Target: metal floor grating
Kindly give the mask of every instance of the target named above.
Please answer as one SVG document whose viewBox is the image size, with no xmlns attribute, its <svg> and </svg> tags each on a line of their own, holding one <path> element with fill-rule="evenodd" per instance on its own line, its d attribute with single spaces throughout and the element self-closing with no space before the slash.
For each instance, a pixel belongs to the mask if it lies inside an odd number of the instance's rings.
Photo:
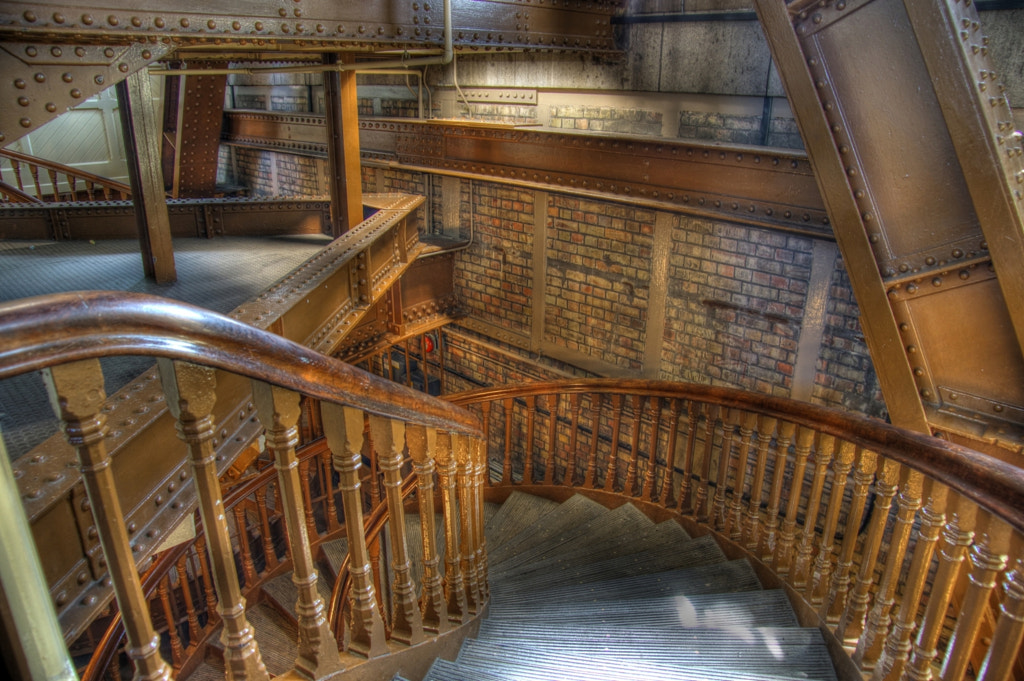
<svg viewBox="0 0 1024 681">
<path fill-rule="evenodd" d="M 40 295 L 77 290 L 116 290 L 149 293 L 201 306 L 222 313 L 227 313 L 273 284 L 330 242 L 330 237 L 315 234 L 266 238 L 228 237 L 214 239 L 182 238 L 174 239 L 175 261 L 178 281 L 169 285 L 160 285 L 144 278 L 138 242 L 134 240 L 82 241 L 0 241 L 0 303 Z M 9 458 L 16 459 L 57 431 L 57 423 L 48 404 L 41 378 L 35 373 L 0 381 L 0 428 Z M 103 361 L 107 392 L 112 393 L 146 370 L 154 362 L 147 358 L 117 358 Z"/>
</svg>

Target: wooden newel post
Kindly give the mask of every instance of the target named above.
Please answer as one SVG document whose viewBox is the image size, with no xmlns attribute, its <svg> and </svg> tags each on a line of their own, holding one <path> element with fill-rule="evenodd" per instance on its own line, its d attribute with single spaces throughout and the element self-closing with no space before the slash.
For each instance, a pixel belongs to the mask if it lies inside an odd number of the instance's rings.
<svg viewBox="0 0 1024 681">
<path fill-rule="evenodd" d="M 442 576 L 438 566 L 440 560 L 436 542 L 434 480 L 435 466 L 433 458 L 437 449 L 437 433 L 435 429 L 416 425 L 408 425 L 406 431 L 408 448 L 418 480 L 418 499 L 422 528 L 423 560 L 424 567 L 421 611 L 424 629 L 440 634 L 449 630 L 447 605 L 444 596 Z"/>
<path fill-rule="evenodd" d="M 258 381 L 253 381 L 253 398 L 259 419 L 265 430 L 267 447 L 273 452 L 293 562 L 292 580 L 298 591 L 296 610 L 298 625 L 298 652 L 294 668 L 312 679 L 322 679 L 343 670 L 336 642 L 328 624 L 325 605 L 317 589 L 318 575 L 315 568 L 304 518 L 303 499 L 296 448 L 299 440 L 298 424 L 301 411 L 299 394 Z"/>
<path fill-rule="evenodd" d="M 168 407 L 177 420 L 178 435 L 188 447 L 202 521 L 205 529 L 214 582 L 219 597 L 218 612 L 224 623 L 221 640 L 224 645 L 225 667 L 229 678 L 248 679 L 269 679 L 254 636 L 254 632 L 245 615 L 245 602 L 240 589 L 216 467 L 216 455 L 212 442 L 215 432 L 212 412 L 215 401 L 215 373 L 212 369 L 182 362 L 160 359 L 158 365 Z"/>
<path fill-rule="evenodd" d="M 445 580 L 447 608 L 450 617 L 463 622 L 469 614 L 467 599 L 460 560 L 460 549 L 458 507 L 456 487 L 456 459 L 453 451 L 451 434 L 440 430 L 437 435 L 436 461 L 441 492 L 445 527 Z"/>
<path fill-rule="evenodd" d="M 399 420 L 373 415 L 369 415 L 369 422 L 372 440 L 378 454 L 380 467 L 383 472 L 390 521 L 392 562 L 394 576 L 391 638 L 412 646 L 424 640 L 422 619 L 412 578 L 406 533 L 405 515 L 401 492 L 402 482 L 401 469 L 405 439 L 405 423 Z"/>
<path fill-rule="evenodd" d="M 106 417 L 101 411 L 105 400 L 104 382 L 99 360 L 92 359 L 45 369 L 43 375 L 52 406 L 60 419 L 66 439 L 77 452 L 84 485 L 87 493 L 97 532 L 120 611 L 123 617 L 127 641 L 126 651 L 135 668 L 133 679 L 152 681 L 170 679 L 173 672 L 159 654 L 160 639 L 151 624 L 148 604 L 142 590 L 111 468 L 111 460 L 104 441 L 107 432 Z"/>
<path fill-rule="evenodd" d="M 368 657 L 376 657 L 387 653 L 384 624 L 378 607 L 364 531 L 364 520 L 360 490 L 359 470 L 362 465 L 361 454 L 364 438 L 364 414 L 359 410 L 330 403 L 322 403 L 321 408 L 325 436 L 332 451 L 334 468 L 339 473 L 349 550 L 352 585 L 350 596 L 350 633 L 349 650 Z"/>
</svg>

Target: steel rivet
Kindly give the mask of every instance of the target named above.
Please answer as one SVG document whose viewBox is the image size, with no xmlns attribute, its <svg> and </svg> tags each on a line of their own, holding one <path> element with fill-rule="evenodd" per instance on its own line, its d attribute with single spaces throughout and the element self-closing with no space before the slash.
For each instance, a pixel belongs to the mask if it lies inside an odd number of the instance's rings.
<svg viewBox="0 0 1024 681">
<path fill-rule="evenodd" d="M 181 27 L 186 28 L 190 26 L 190 20 L 186 17 L 187 18 L 182 18 L 179 23 L 180 23 Z"/>
<path fill-rule="evenodd" d="M 22 127 L 27 128 L 31 127 L 31 120 L 28 118 L 21 118 L 19 122 Z"/>
<path fill-rule="evenodd" d="M 93 24 L 94 20 L 92 16 L 88 14 L 84 14 L 81 20 L 84 25 L 89 26 Z"/>
<path fill-rule="evenodd" d="M 49 102 L 45 104 L 45 108 L 48 112 L 52 113 L 55 112 L 57 108 L 55 104 L 51 102 Z"/>
<path fill-rule="evenodd" d="M 70 96 L 73 98 L 78 99 L 76 98 L 81 98 L 82 94 L 82 92 L 77 88 L 73 88 L 70 92 Z"/>
<path fill-rule="evenodd" d="M 119 25 L 119 19 L 117 16 L 113 15 L 109 15 L 107 20 L 110 26 L 115 26 Z"/>
<path fill-rule="evenodd" d="M 21 106 L 25 107 L 29 106 L 30 102 L 30 100 L 26 97 L 22 96 L 17 99 L 17 103 Z"/>
</svg>

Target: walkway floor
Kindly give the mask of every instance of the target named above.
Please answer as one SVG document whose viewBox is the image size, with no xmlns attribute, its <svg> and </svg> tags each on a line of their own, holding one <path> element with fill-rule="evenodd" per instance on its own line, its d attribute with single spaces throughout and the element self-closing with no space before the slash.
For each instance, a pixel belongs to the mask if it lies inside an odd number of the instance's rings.
<svg viewBox="0 0 1024 681">
<path fill-rule="evenodd" d="M 158 285 L 144 278 L 138 243 L 132 240 L 54 242 L 18 241 L 0 241 L 0 302 L 47 294 L 77 290 L 115 290 L 151 293 L 226 313 L 273 284 L 330 242 L 330 237 L 311 235 L 263 238 L 230 237 L 213 239 L 174 239 L 175 260 L 178 282 L 168 285 Z M 0 381 L 0 431 L 10 459 L 16 459 L 57 431 L 57 423 L 48 404 L 41 378 L 37 373 Z M 154 363 L 148 358 L 118 358 L 103 361 L 108 393 L 113 393 Z"/>
</svg>

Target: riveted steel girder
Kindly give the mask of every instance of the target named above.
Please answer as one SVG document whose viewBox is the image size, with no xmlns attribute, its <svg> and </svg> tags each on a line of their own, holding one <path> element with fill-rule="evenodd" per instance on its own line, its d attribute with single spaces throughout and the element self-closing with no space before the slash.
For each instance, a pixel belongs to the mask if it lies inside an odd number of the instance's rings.
<svg viewBox="0 0 1024 681">
<path fill-rule="evenodd" d="M 1021 238 L 1020 137 L 1013 134 L 998 76 L 986 58 L 987 44 L 971 3 L 940 0 L 844 0 L 840 2 L 757 0 L 756 7 L 796 116 L 861 309 L 863 326 L 893 422 L 906 427 L 948 433 L 974 441 L 1020 445 L 1024 413 L 1024 364 L 1019 320 L 1024 313 L 1020 243 Z"/>
</svg>

